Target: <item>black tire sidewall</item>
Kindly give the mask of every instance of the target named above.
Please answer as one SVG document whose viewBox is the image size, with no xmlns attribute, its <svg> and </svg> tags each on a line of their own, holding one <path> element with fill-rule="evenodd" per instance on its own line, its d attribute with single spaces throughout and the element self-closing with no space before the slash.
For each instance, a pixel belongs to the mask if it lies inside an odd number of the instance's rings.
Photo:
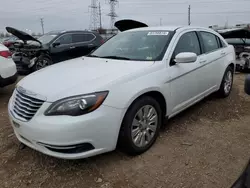
<svg viewBox="0 0 250 188">
<path fill-rule="evenodd" d="M 156 100 L 151 97 L 147 96 L 146 96 L 136 100 L 129 108 L 123 120 L 121 129 L 119 137 L 119 145 L 128 153 L 134 155 L 142 153 L 146 151 L 153 145 L 157 138 L 159 134 L 160 128 L 162 124 L 162 112 L 161 108 L 159 104 Z M 154 136 L 150 143 L 144 147 L 138 147 L 134 144 L 132 140 L 131 129 L 132 123 L 135 116 L 139 109 L 146 105 L 150 105 L 154 107 L 158 115 L 158 125 Z"/>
<path fill-rule="evenodd" d="M 40 61 L 44 60 L 45 58 L 49 63 L 50 66 L 52 63 L 52 61 L 49 57 L 42 55 L 40 56 L 39 56 L 37 61 L 36 62 L 33 67 L 33 71 L 36 71 L 41 69 L 37 69 L 37 62 Z M 43 68 L 45 68 L 44 66 Z M 47 67 L 47 66 L 46 65 L 46 67 Z"/>
<path fill-rule="evenodd" d="M 219 92 L 222 97 L 228 97 L 230 94 L 232 90 L 234 76 L 234 72 L 232 68 L 230 66 L 228 67 L 227 68 L 224 74 L 222 82 L 220 88 Z M 225 83 L 226 79 L 225 81 L 226 76 L 229 71 L 231 72 L 232 76 L 232 81 L 230 90 L 227 94 L 225 91 L 224 88 Z"/>
</svg>

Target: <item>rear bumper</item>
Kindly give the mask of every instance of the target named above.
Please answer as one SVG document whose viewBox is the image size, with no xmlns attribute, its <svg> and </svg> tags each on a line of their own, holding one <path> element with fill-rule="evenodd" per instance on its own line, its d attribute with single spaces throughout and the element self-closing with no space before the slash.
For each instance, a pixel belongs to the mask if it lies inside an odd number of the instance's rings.
<svg viewBox="0 0 250 188">
<path fill-rule="evenodd" d="M 16 81 L 18 77 L 18 75 L 16 72 L 13 76 L 6 78 L 2 78 L 0 75 L 0 87 L 4 87 L 8 85 L 14 84 Z"/>
</svg>

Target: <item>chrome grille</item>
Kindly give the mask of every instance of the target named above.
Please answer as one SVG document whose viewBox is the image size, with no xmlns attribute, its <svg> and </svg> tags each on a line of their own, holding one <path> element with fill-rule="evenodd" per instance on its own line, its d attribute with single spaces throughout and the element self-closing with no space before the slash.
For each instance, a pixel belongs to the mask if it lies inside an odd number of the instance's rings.
<svg viewBox="0 0 250 188">
<path fill-rule="evenodd" d="M 14 113 L 24 120 L 27 121 L 31 120 L 34 115 L 35 115 L 38 110 L 42 105 L 44 102 L 43 100 L 37 99 L 33 97 L 26 95 L 22 93 L 17 90 L 16 90 L 14 99 L 13 103 L 13 109 Z"/>
</svg>

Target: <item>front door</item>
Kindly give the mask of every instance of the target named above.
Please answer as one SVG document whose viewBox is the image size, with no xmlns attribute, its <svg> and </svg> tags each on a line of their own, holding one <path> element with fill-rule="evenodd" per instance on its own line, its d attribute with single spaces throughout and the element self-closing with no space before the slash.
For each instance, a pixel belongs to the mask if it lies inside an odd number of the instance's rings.
<svg viewBox="0 0 250 188">
<path fill-rule="evenodd" d="M 72 34 L 64 34 L 54 41 L 51 47 L 51 49 L 50 51 L 53 62 L 55 63 L 63 61 L 74 58 L 72 56 L 72 52 L 73 54 L 74 46 L 72 44 Z M 53 45 L 54 43 L 58 43 L 58 45 L 54 46 Z"/>
<path fill-rule="evenodd" d="M 199 63 L 199 56 L 201 53 L 201 49 L 197 34 L 197 33 L 193 31 L 191 32 L 187 32 L 181 35 L 173 53 L 172 58 L 170 62 L 169 73 L 169 79 L 168 83 L 170 84 L 170 93 L 171 91 L 170 101 L 168 101 L 168 107 L 170 111 L 170 117 L 174 115 L 193 104 L 198 99 L 199 95 L 197 83 L 198 83 L 199 78 L 197 78 L 197 70 Z M 191 63 L 187 63 L 177 64 L 173 62 L 175 56 L 182 52 L 192 52 L 196 53 L 198 57 L 196 62 Z"/>
</svg>

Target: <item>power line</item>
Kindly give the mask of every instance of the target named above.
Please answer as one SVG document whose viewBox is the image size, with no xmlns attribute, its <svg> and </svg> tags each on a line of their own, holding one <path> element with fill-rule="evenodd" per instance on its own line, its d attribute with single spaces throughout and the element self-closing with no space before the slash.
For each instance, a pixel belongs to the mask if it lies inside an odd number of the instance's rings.
<svg viewBox="0 0 250 188">
<path fill-rule="evenodd" d="M 202 15 L 206 15 L 221 14 L 250 14 L 250 11 L 228 11 L 226 12 L 192 12 L 192 16 L 193 14 Z M 186 15 L 186 13 L 184 12 L 172 12 L 156 13 L 150 13 L 146 12 L 148 13 L 127 13 L 125 14 L 132 15 Z"/>
<path fill-rule="evenodd" d="M 232 0 L 219 0 L 213 1 L 209 0 L 211 1 L 191 1 L 193 2 L 187 1 L 179 2 L 171 1 L 173 2 L 165 1 L 159 1 L 147 2 L 143 2 L 143 4 L 169 4 L 167 5 L 172 4 L 191 4 L 195 3 L 199 4 L 208 3 L 231 3 L 229 2 L 234 3 L 242 3 L 249 2 L 250 4 L 250 1 L 248 0 L 236 0 L 238 1 Z M 132 5 L 137 4 L 141 4 L 141 2 L 137 2 L 133 1 L 134 2 L 128 1 L 130 2 L 121 2 L 121 4 L 127 4 Z"/>
</svg>

